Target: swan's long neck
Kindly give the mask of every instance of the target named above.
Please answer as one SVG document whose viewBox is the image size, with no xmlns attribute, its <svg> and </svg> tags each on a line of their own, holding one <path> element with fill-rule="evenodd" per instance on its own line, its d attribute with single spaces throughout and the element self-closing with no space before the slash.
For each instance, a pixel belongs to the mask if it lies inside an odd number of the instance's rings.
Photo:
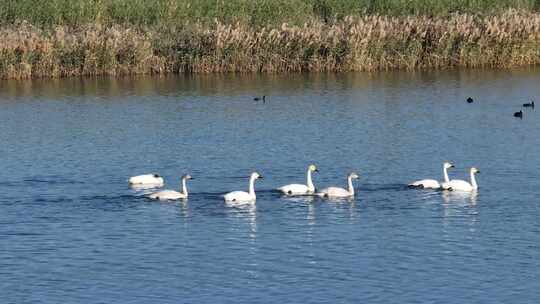
<svg viewBox="0 0 540 304">
<path fill-rule="evenodd" d="M 474 189 L 478 189 L 478 187 L 475 177 L 475 173 L 471 171 L 470 174 L 471 184 L 473 188 Z"/>
<path fill-rule="evenodd" d="M 444 180 L 447 184 L 449 182 L 449 178 L 447 170 L 447 168 L 448 167 L 444 166 L 443 167 Z"/>
<path fill-rule="evenodd" d="M 311 170 L 308 169 L 307 174 L 307 186 L 310 191 L 314 192 L 315 190 L 314 183 L 313 185 L 312 179 Z"/>
<path fill-rule="evenodd" d="M 187 186 L 186 184 L 186 180 L 184 177 L 182 180 L 182 193 L 187 196 L 188 194 Z"/>
<path fill-rule="evenodd" d="M 254 187 L 255 181 L 255 177 L 252 176 L 250 179 L 249 188 L 249 193 L 250 195 L 255 196 L 255 191 Z"/>
<path fill-rule="evenodd" d="M 351 196 L 354 196 L 354 189 L 352 181 L 352 177 L 349 176 L 348 179 L 348 191 Z"/>
</svg>

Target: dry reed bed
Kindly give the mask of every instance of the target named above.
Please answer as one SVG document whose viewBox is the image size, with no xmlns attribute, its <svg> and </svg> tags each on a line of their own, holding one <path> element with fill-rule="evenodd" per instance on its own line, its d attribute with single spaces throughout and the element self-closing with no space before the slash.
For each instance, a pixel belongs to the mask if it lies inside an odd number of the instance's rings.
<svg viewBox="0 0 540 304">
<path fill-rule="evenodd" d="M 462 67 L 491 67 L 504 68 L 540 64 L 540 13 L 522 12 L 510 10 L 498 15 L 483 17 L 465 14 L 456 14 L 449 17 L 407 17 L 373 16 L 349 17 L 330 25 L 317 21 L 307 23 L 300 27 L 284 24 L 279 28 L 254 28 L 241 24 L 222 24 L 217 22 L 212 25 L 187 23 L 180 27 L 170 27 L 132 28 L 120 25 L 105 27 L 98 24 L 75 28 L 59 26 L 49 30 L 42 29 L 23 22 L 15 26 L 0 28 L 0 78 L 57 77 L 83 75 L 121 75 L 155 73 L 214 72 L 256 72 L 344 71 Z"/>
</svg>

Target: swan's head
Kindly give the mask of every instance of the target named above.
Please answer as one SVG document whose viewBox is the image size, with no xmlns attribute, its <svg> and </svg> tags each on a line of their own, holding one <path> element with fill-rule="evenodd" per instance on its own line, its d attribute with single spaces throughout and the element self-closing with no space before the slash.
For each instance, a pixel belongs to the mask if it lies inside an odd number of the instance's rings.
<svg viewBox="0 0 540 304">
<path fill-rule="evenodd" d="M 184 175 L 182 177 L 183 180 L 190 180 L 195 178 L 192 178 L 192 176 L 188 174 Z"/>
<path fill-rule="evenodd" d="M 357 173 L 353 172 L 351 173 L 350 173 L 348 177 L 351 179 L 359 179 L 359 175 Z"/>
<path fill-rule="evenodd" d="M 318 168 L 313 164 L 311 164 L 308 168 L 309 171 L 314 172 L 319 172 Z"/>
<path fill-rule="evenodd" d="M 473 166 L 470 170 L 471 173 L 473 174 L 480 173 L 480 170 L 474 167 Z"/>
<path fill-rule="evenodd" d="M 444 164 L 444 168 L 447 169 L 456 167 L 451 163 L 449 162 L 445 162 Z"/>
<path fill-rule="evenodd" d="M 251 175 L 251 178 L 254 179 L 262 179 L 263 177 L 262 175 L 257 172 L 253 172 Z"/>
</svg>

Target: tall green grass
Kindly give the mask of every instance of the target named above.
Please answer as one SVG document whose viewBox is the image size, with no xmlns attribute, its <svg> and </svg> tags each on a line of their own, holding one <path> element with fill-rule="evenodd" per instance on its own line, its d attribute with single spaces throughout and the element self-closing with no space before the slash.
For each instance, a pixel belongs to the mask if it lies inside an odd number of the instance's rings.
<svg viewBox="0 0 540 304">
<path fill-rule="evenodd" d="M 187 22 L 213 23 L 216 19 L 224 23 L 240 22 L 248 25 L 263 26 L 280 24 L 284 22 L 297 25 L 316 19 L 328 22 L 339 21 L 345 16 L 356 15 L 371 15 L 375 14 L 396 16 L 403 15 L 446 15 L 457 12 L 461 13 L 488 14 L 498 13 L 509 8 L 527 11 L 538 11 L 540 7 L 540 0 L 45 0 L 1 0 L 0 5 L 0 23 L 9 24 L 24 20 L 36 25 L 44 26 L 67 25 L 72 26 L 99 22 L 105 24 L 128 24 L 145 26 L 160 24 L 183 24 Z"/>
<path fill-rule="evenodd" d="M 0 78 L 62 77 L 80 75 L 122 75 L 156 73 L 211 72 L 286 72 L 309 71 L 344 71 L 462 67 L 508 67 L 540 64 L 540 0 L 66 0 L 0 0 Z"/>
</svg>

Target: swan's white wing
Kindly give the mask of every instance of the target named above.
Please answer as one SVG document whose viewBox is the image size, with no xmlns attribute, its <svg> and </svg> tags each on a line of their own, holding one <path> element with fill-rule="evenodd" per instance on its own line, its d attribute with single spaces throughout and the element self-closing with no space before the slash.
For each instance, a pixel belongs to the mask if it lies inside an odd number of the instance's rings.
<svg viewBox="0 0 540 304">
<path fill-rule="evenodd" d="M 286 185 L 279 188 L 277 189 L 287 195 L 303 195 L 312 193 L 306 185 L 298 184 L 288 184 L 290 185 Z"/>
<path fill-rule="evenodd" d="M 342 188 L 336 187 L 328 187 L 330 188 L 326 188 L 320 191 L 317 195 L 323 197 L 349 197 L 352 195 L 347 190 Z"/>
<path fill-rule="evenodd" d="M 149 195 L 149 198 L 153 199 L 162 200 L 175 200 L 185 198 L 186 196 L 182 193 L 176 191 L 170 190 L 163 190 Z"/>
<path fill-rule="evenodd" d="M 248 192 L 240 191 L 234 191 L 224 195 L 224 198 L 226 202 L 247 202 L 254 201 L 255 197 L 250 195 Z"/>
<path fill-rule="evenodd" d="M 431 179 L 424 179 L 422 180 L 416 181 L 410 184 L 409 185 L 409 186 L 416 187 L 420 187 L 426 189 L 438 189 L 442 186 L 440 184 L 437 180 Z"/>
<path fill-rule="evenodd" d="M 151 184 L 156 186 L 163 185 L 164 181 L 162 177 L 156 174 L 143 174 L 145 175 L 141 175 L 130 177 L 129 180 L 129 184 L 136 185 L 147 184 Z"/>
<path fill-rule="evenodd" d="M 443 183 L 442 188 L 446 190 L 459 191 L 472 191 L 473 189 L 472 185 L 468 182 L 463 180 L 451 180 L 447 183 Z"/>
</svg>

